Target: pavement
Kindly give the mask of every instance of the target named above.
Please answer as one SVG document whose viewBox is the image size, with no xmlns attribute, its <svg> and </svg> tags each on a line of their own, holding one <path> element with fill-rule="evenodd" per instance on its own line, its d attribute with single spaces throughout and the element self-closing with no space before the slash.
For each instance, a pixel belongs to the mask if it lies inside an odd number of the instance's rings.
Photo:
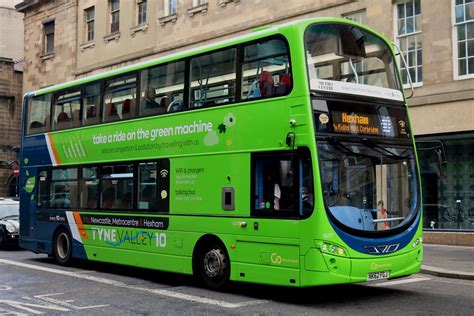
<svg viewBox="0 0 474 316">
<path fill-rule="evenodd" d="M 428 244 L 424 244 L 424 258 L 421 270 L 422 273 L 443 277 L 458 279 L 474 280 L 474 247 L 455 246 Z"/>
</svg>

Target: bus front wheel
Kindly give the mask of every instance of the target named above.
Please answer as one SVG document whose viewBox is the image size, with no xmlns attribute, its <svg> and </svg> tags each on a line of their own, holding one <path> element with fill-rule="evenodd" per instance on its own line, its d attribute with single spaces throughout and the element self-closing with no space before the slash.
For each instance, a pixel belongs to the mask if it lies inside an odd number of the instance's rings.
<svg viewBox="0 0 474 316">
<path fill-rule="evenodd" d="M 205 287 L 214 290 L 220 290 L 226 287 L 230 277 L 230 262 L 228 254 L 226 250 L 223 246 L 216 244 L 210 244 L 205 246 L 198 252 L 197 257 L 196 265 L 198 277 Z"/>
<path fill-rule="evenodd" d="M 57 231 L 54 238 L 53 247 L 53 256 L 56 262 L 61 265 L 65 266 L 71 263 L 72 255 L 72 242 L 71 237 L 68 231 L 64 228 Z"/>
</svg>

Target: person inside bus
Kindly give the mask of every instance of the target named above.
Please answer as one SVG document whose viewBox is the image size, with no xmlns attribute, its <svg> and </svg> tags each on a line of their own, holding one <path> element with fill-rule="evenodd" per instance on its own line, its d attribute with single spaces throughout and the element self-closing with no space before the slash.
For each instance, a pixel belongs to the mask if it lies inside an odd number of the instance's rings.
<svg viewBox="0 0 474 316">
<path fill-rule="evenodd" d="M 109 209 L 113 208 L 115 201 L 115 189 L 112 187 L 107 187 L 109 188 L 105 189 L 102 195 L 102 208 L 105 209 Z"/>
<path fill-rule="evenodd" d="M 155 88 L 149 86 L 146 91 L 144 103 L 145 103 L 145 108 L 147 112 L 160 113 L 165 113 L 166 111 L 166 98 L 164 102 L 162 97 L 162 99 L 159 104 L 156 100 L 157 96 Z"/>
<path fill-rule="evenodd" d="M 277 178 L 275 172 L 271 172 L 267 175 L 266 179 L 264 197 L 265 208 L 267 209 L 280 210 L 281 190 L 280 186 L 278 183 Z"/>
</svg>

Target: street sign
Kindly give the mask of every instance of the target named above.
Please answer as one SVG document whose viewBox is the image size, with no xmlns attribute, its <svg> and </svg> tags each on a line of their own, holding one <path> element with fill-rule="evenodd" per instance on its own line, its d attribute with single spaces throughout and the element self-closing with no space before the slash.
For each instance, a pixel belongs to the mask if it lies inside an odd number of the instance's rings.
<svg viewBox="0 0 474 316">
<path fill-rule="evenodd" d="M 20 173 L 20 171 L 18 166 L 14 166 L 13 169 L 13 173 L 14 177 L 19 177 Z"/>
</svg>

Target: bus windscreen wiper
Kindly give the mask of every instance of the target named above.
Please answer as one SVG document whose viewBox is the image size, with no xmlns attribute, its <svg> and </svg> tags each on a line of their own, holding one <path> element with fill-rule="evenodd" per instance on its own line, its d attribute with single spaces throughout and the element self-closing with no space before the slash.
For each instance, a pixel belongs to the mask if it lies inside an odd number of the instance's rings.
<svg viewBox="0 0 474 316">
<path fill-rule="evenodd" d="M 389 157 L 393 159 L 402 160 L 409 159 L 410 157 L 411 156 L 407 156 L 399 155 L 393 152 L 374 142 L 366 138 L 361 139 L 361 143 L 374 150 L 381 154 Z"/>
<path fill-rule="evenodd" d="M 381 158 L 380 157 L 359 153 L 354 151 L 345 145 L 340 142 L 340 141 L 332 137 L 327 137 L 327 142 L 334 148 L 346 154 L 358 156 L 371 159 L 375 159 L 379 160 Z"/>
</svg>

